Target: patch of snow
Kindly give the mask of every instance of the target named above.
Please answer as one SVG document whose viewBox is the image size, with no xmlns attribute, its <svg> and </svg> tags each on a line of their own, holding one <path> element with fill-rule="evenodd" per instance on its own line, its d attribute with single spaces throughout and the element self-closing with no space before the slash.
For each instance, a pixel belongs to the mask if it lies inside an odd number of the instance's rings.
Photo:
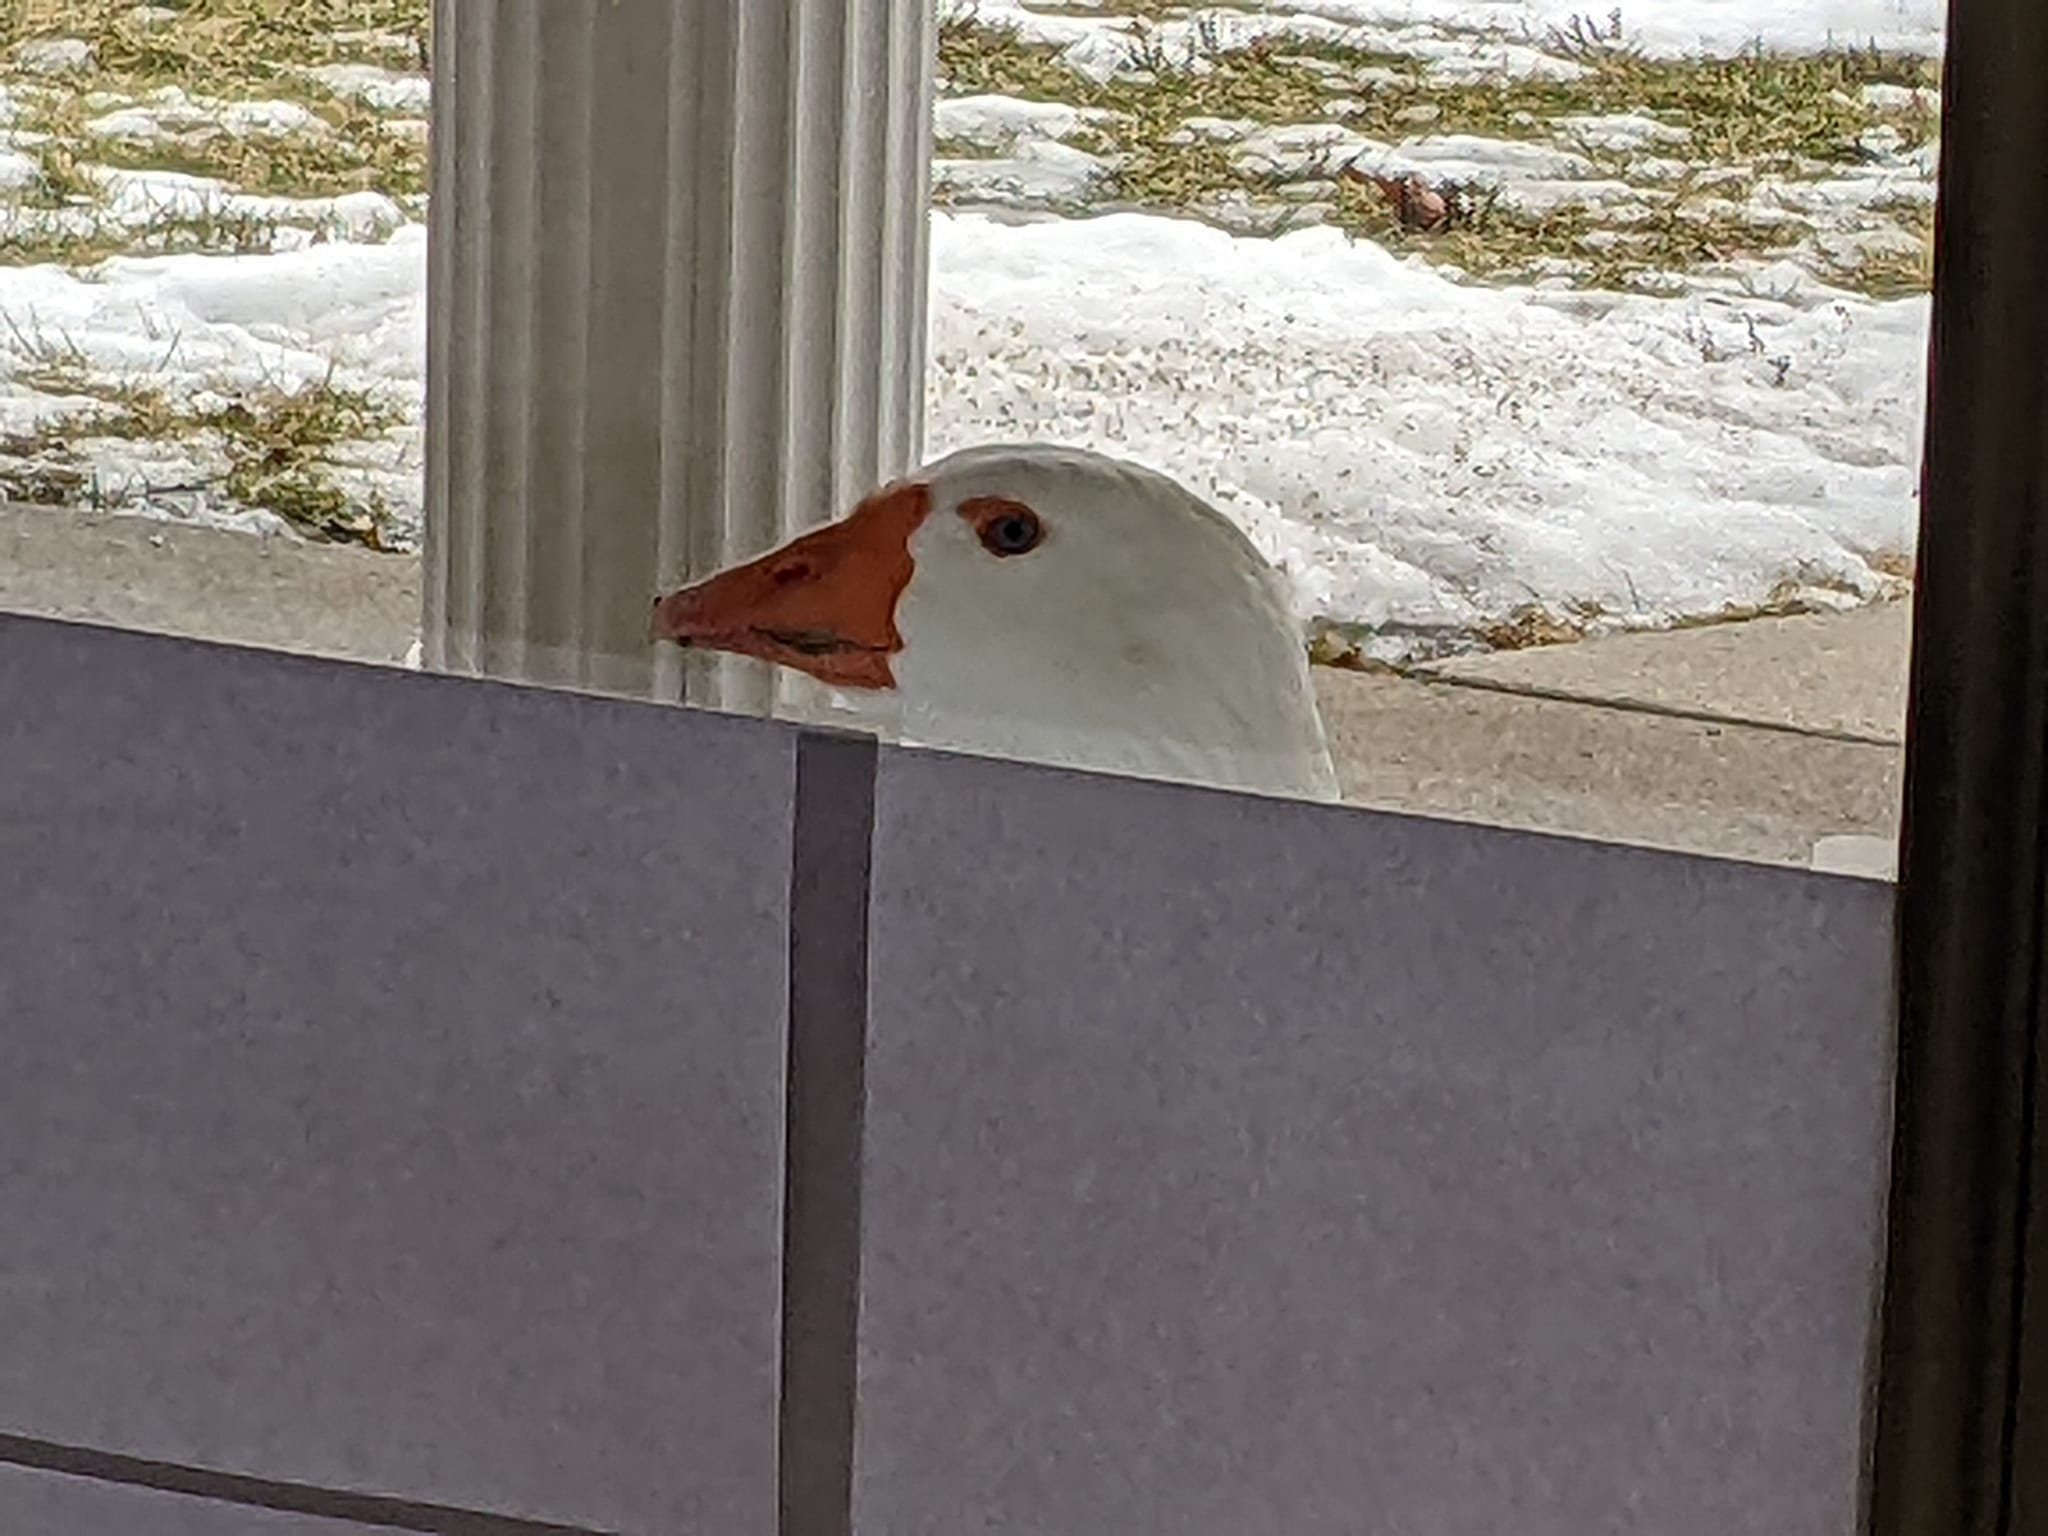
<svg viewBox="0 0 2048 1536">
<path fill-rule="evenodd" d="M 93 466 L 84 493 L 91 504 L 153 519 L 186 521 L 258 535 L 292 534 L 291 526 L 274 512 L 230 504 L 214 489 L 231 467 L 217 444 L 198 437 L 162 442 L 117 437 L 95 438 L 81 435 L 70 442 L 71 451 Z M 35 467 L 32 459 L 23 468 Z"/>
<path fill-rule="evenodd" d="M 40 76 L 74 75 L 91 71 L 96 66 L 96 53 L 91 43 L 83 38 L 39 38 L 23 43 L 15 51 L 15 63 L 25 72 Z"/>
<path fill-rule="evenodd" d="M 1330 184 L 1310 182 L 1277 188 L 1282 199 L 1297 191 L 1311 200 L 1297 203 L 1249 194 L 1239 189 L 1226 189 L 1199 200 L 1191 211 L 1226 230 L 1248 236 L 1267 237 L 1325 222 L 1333 204 L 1324 195 Z"/>
<path fill-rule="evenodd" d="M 1025 207 L 1076 205 L 1085 200 L 1107 174 L 1107 167 L 1100 158 L 1056 141 L 1026 140 L 1018 143 L 1009 155 L 993 158 L 934 158 L 932 170 L 934 192 L 958 202 Z"/>
<path fill-rule="evenodd" d="M 1232 151 L 1231 160 L 1244 172 L 1255 175 L 1292 178 L 1310 174 L 1327 175 L 1366 156 L 1382 156 L 1388 146 L 1340 124 L 1314 123 L 1259 129 L 1245 136 Z"/>
<path fill-rule="evenodd" d="M 1628 168 L 1631 174 L 1637 181 L 1654 183 L 1686 180 L 1697 168 L 1687 161 L 1666 157 L 1649 156 L 1635 159 Z"/>
<path fill-rule="evenodd" d="M 1684 144 L 1691 139 L 1690 130 L 1638 113 L 1595 115 L 1580 114 L 1563 116 L 1553 120 L 1557 128 L 1594 149 L 1611 152 L 1628 152 L 1654 145 Z"/>
<path fill-rule="evenodd" d="M 1400 87 L 1406 83 L 1406 77 L 1402 72 L 1386 66 L 1367 66 L 1350 71 L 1350 82 L 1363 87 Z"/>
<path fill-rule="evenodd" d="M 1060 54 L 1062 62 L 1078 73 L 1099 84 L 1119 75 L 1132 72 L 1134 66 L 1133 49 L 1134 39 L 1129 29 L 1123 25 L 1113 23 L 1088 27 L 1078 39 L 1065 46 Z"/>
<path fill-rule="evenodd" d="M 1622 5 L 1623 41 L 1658 57 L 1703 53 L 1726 56 L 1758 42 L 1778 51 L 1815 51 L 1830 47 L 1867 46 L 1932 56 L 1941 54 L 1946 21 L 1946 0 L 1805 0 L 1794 6 L 1778 0 L 1657 0 L 1654 5 Z M 1584 15 L 1604 16 L 1610 6 L 1588 6 L 1584 0 L 1282 0 L 1287 10 L 1350 25 L 1415 29 L 1434 27 L 1540 39 Z"/>
<path fill-rule="evenodd" d="M 300 104 L 278 100 L 220 101 L 193 97 L 174 85 L 154 91 L 141 103 L 126 103 L 87 122 L 86 131 L 94 136 L 150 141 L 166 136 L 207 135 L 223 131 L 240 136 L 285 137 L 296 133 L 321 134 L 328 131 L 328 124 Z"/>
<path fill-rule="evenodd" d="M 1462 84 L 1503 77 L 1561 81 L 1577 80 L 1587 73 L 1584 66 L 1524 44 L 1486 44 L 1454 39 L 1439 43 L 1427 40 L 1410 43 L 1403 50 L 1430 59 L 1429 73 L 1442 84 Z"/>
<path fill-rule="evenodd" d="M 1044 47 L 1066 48 L 1085 41 L 1108 28 L 1123 31 L 1123 18 L 1085 17 L 1040 12 L 1019 0 L 962 0 L 949 7 L 942 1 L 942 10 L 950 10 L 990 26 L 1013 31 L 1021 42 Z"/>
<path fill-rule="evenodd" d="M 1291 42 L 1315 44 L 1360 45 L 1359 28 L 1290 7 L 1270 6 L 1258 12 L 1232 8 L 1200 9 L 1184 17 L 1150 24 L 1146 32 L 1155 52 L 1176 63 L 1211 52 Z"/>
<path fill-rule="evenodd" d="M 1532 178 L 1499 184 L 1499 203 L 1538 217 L 1568 205 L 1590 207 L 1610 212 L 1643 206 L 1646 200 L 1641 189 L 1619 180 L 1555 180 Z M 1398 154 L 1394 159 L 1395 168 L 1406 171 L 1421 168 L 1406 164 Z M 1588 231 L 1588 239 L 1600 231 Z"/>
<path fill-rule="evenodd" d="M 135 140 L 153 140 L 165 133 L 157 115 L 147 108 L 131 106 L 108 112 L 87 121 L 84 126 L 86 133 L 96 137 Z"/>
<path fill-rule="evenodd" d="M 1917 108 L 1932 112 L 1939 111 L 1940 98 L 1938 91 L 1886 83 L 1864 84 L 1859 94 L 1864 105 L 1880 111 L 1900 111 Z"/>
<path fill-rule="evenodd" d="M 117 258 L 83 278 L 52 267 L 0 268 L 0 422 L 20 431 L 92 402 L 39 394 L 22 377 L 57 359 L 109 380 L 154 386 L 173 399 L 200 405 L 224 390 L 297 389 L 326 382 L 371 392 L 418 409 L 424 354 L 424 231 L 412 226 L 382 245 L 331 243 L 280 256 Z M 216 448 L 191 440 L 156 442 L 108 438 L 72 443 L 89 470 L 93 497 L 129 510 L 264 532 L 286 531 L 278 517 L 225 504 L 207 485 L 225 469 Z M 416 524 L 419 492 L 419 432 L 416 426 L 339 451 L 336 483 L 388 492 Z"/>
<path fill-rule="evenodd" d="M 408 223 L 403 211 L 386 195 L 365 191 L 309 198 L 239 193 L 220 180 L 176 172 L 92 167 L 88 170 L 103 191 L 102 216 L 135 228 L 175 221 L 238 220 L 264 224 L 317 226 L 348 240 L 378 240 Z"/>
<path fill-rule="evenodd" d="M 1413 57 L 1446 83 L 1500 75 L 1571 79 L 1584 68 L 1545 47 L 1548 37 L 1589 13 L 1603 17 L 1608 9 L 1578 0 L 1266 0 L 1257 7 L 1198 7 L 1185 15 L 1143 24 L 1125 15 L 1040 11 L 1024 0 L 974 0 L 970 12 L 992 24 L 1013 28 L 1024 41 L 1058 49 L 1069 66 L 1100 82 L 1131 69 L 1134 43 L 1172 67 L 1197 66 L 1206 51 L 1295 38 Z M 1945 0 L 1808 0 L 1794 7 L 1771 0 L 1659 0 L 1655 6 L 1622 6 L 1623 43 L 1659 58 L 1704 53 L 1727 57 L 1759 42 L 1774 50 L 1794 52 L 1873 44 L 1891 51 L 1938 56 L 1943 47 Z"/>
<path fill-rule="evenodd" d="M 166 86 L 150 92 L 141 104 L 142 108 L 150 113 L 164 129 L 173 132 L 204 131 L 218 126 L 217 112 L 219 104 L 196 99 L 178 86 Z"/>
<path fill-rule="evenodd" d="M 370 50 L 401 54 L 417 54 L 420 45 L 419 39 L 410 34 L 376 29 L 355 28 L 329 33 L 329 40 L 333 43 L 352 50 Z"/>
<path fill-rule="evenodd" d="M 1159 465 L 1233 511 L 1294 582 L 1304 617 L 1404 634 L 1424 650 L 1532 603 L 1593 607 L 1619 623 L 1657 623 L 1759 601 L 1787 580 L 1875 595 L 1885 584 L 1869 557 L 1912 548 L 1926 301 L 1867 304 L 1801 282 L 1791 298 L 1599 296 L 1583 305 L 1534 292 L 1463 287 L 1326 229 L 1252 241 L 1181 220 L 1122 215 L 1006 228 L 966 215 L 936 221 L 931 451 L 992 438 L 1044 438 L 1097 446 Z"/>
<path fill-rule="evenodd" d="M 1873 229 L 1819 232 L 1809 237 L 1808 245 L 1813 252 L 1840 271 L 1852 272 L 1865 265 L 1870 259 L 1888 256 L 1911 257 L 1919 254 L 1923 247 L 1922 238 L 1893 225 L 1883 225 Z"/>
<path fill-rule="evenodd" d="M 12 348 L 24 337 L 46 337 L 88 367 L 120 377 L 140 369 L 168 384 L 198 385 L 218 378 L 240 388 L 268 382 L 294 387 L 325 378 L 331 365 L 363 387 L 381 383 L 406 393 L 416 392 L 423 377 L 425 230 L 410 225 L 382 244 L 331 243 L 288 254 L 115 258 L 85 278 L 50 267 L 0 269 L 0 334 Z"/>
<path fill-rule="evenodd" d="M 1389 174 L 1416 172 L 1434 178 L 1480 181 L 1565 180 L 1593 176 L 1596 167 L 1582 155 L 1544 144 L 1460 134 L 1409 139 L 1391 150 L 1387 167 L 1373 167 Z"/>
<path fill-rule="evenodd" d="M 219 109 L 219 122 L 232 134 L 253 137 L 285 137 L 295 134 L 319 135 L 328 132 L 328 124 L 301 104 L 277 100 L 223 102 Z"/>
<path fill-rule="evenodd" d="M 1453 67 L 1568 76 L 1580 73 L 1578 67 L 1517 43 L 1448 38 L 1402 25 L 1394 32 L 1319 13 L 1317 5 L 1288 2 L 1259 8 L 1209 7 L 1159 21 L 1120 15 L 1081 16 L 1047 13 L 1019 0 L 976 0 L 970 12 L 984 23 L 1011 30 L 1024 42 L 1057 49 L 1064 64 L 1098 83 L 1153 66 L 1202 72 L 1213 52 L 1289 42 L 1349 46 L 1364 51 L 1406 52 Z M 1355 78 L 1357 73 L 1318 59 L 1314 64 L 1336 79 Z"/>
<path fill-rule="evenodd" d="M 1228 119 L 1205 116 L 1194 116 L 1184 120 L 1178 129 L 1167 136 L 1167 141 L 1173 143 L 1193 143 L 1199 141 L 1214 143 L 1238 142 L 1261 126 L 1254 120 L 1242 118 Z"/>
<path fill-rule="evenodd" d="M 1839 214 L 1844 209 L 1864 210 L 1908 203 L 1931 207 L 1935 199 L 1936 185 L 1924 179 L 1893 174 L 1880 174 L 1813 180 L 1766 177 L 1757 183 L 1753 196 L 1758 203 L 1815 215 Z"/>
<path fill-rule="evenodd" d="M 402 112 L 412 116 L 425 116 L 429 106 L 432 82 L 425 75 L 397 73 L 379 66 L 357 63 L 336 63 L 309 68 L 307 74 L 338 96 L 354 100 L 377 111 Z"/>
<path fill-rule="evenodd" d="M 939 139 L 967 143 L 986 148 L 1004 148 L 1022 139 L 1063 140 L 1078 131 L 1091 115 L 1069 105 L 990 94 L 940 100 L 934 107 L 934 132 Z"/>
<path fill-rule="evenodd" d="M 1391 115 L 1391 121 L 1402 127 L 1420 129 L 1442 120 L 1442 108 L 1431 102 L 1419 102 L 1403 108 Z"/>
<path fill-rule="evenodd" d="M 1652 624 L 1759 602 L 1787 585 L 1871 596 L 1887 589 L 1876 556 L 1912 550 L 1927 302 L 1855 300 L 1786 263 L 1701 280 L 1682 298 L 1471 287 L 1329 229 L 1244 239 L 1193 221 L 1124 213 L 1077 221 L 935 214 L 929 451 L 996 438 L 1086 443 L 1161 466 L 1229 510 L 1291 578 L 1303 620 L 1379 630 L 1375 654 L 1441 651 L 1532 603 L 1598 611 L 1615 623 Z M 147 378 L 174 393 L 333 381 L 419 406 L 424 368 L 424 231 L 411 225 L 381 244 L 340 240 L 274 256 L 117 259 L 81 278 L 50 267 L 0 270 L 0 424 L 51 410 L 24 380 L 42 348 L 114 378 Z M 418 416 L 407 429 L 342 453 L 348 483 L 385 493 L 404 524 L 418 520 Z M 175 484 L 177 448 L 106 441 L 91 466 L 105 483 Z M 1038 173 L 1071 149 L 1037 142 Z"/>
</svg>

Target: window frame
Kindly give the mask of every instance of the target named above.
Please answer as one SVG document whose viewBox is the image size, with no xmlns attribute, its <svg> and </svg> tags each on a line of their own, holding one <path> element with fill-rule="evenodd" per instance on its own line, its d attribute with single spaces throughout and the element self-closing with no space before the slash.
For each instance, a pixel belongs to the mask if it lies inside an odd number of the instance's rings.
<svg viewBox="0 0 2048 1536">
<path fill-rule="evenodd" d="M 2048 1140 L 2041 1132 L 2044 955 L 2048 956 L 2048 365 L 2048 308 L 2040 257 L 2048 241 L 2048 8 L 1996 0 L 1951 0 L 1945 55 L 1927 406 L 1897 914 L 1897 1068 L 1887 1248 L 1865 1523 L 1872 1536 L 2048 1533 L 2048 1211 Z"/>
</svg>

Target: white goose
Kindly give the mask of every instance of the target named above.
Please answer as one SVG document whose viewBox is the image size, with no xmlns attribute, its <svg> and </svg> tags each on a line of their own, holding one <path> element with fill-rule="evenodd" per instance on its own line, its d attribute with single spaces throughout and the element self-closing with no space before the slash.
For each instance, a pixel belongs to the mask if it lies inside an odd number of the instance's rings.
<svg viewBox="0 0 2048 1536">
<path fill-rule="evenodd" d="M 834 689 L 849 723 L 912 744 L 1320 800 L 1339 797 L 1300 634 L 1280 576 L 1222 513 L 1161 473 L 1088 451 L 1042 446 L 989 445 L 956 452 L 871 495 L 844 518 L 655 601 L 653 638 L 769 660 Z"/>
</svg>

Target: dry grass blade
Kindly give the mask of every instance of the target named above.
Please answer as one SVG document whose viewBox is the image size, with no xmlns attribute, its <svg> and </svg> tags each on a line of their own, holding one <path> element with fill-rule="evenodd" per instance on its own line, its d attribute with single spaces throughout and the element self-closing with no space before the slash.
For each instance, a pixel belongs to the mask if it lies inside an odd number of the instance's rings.
<svg viewBox="0 0 2048 1536">
<path fill-rule="evenodd" d="M 1129 70 L 1101 82 L 1066 67 L 1057 51 L 965 11 L 949 12 L 940 26 L 941 74 L 949 95 L 991 93 L 1097 109 L 1097 117 L 1070 142 L 1101 157 L 1108 171 L 1095 196 L 1102 203 L 1209 215 L 1222 206 L 1275 209 L 1271 228 L 1291 227 L 1305 200 L 1345 230 L 1488 280 L 1548 278 L 1588 287 L 1667 287 L 1689 273 L 1799 249 L 1815 225 L 1803 215 L 1753 205 L 1752 192 L 1764 176 L 1811 178 L 1863 165 L 1878 134 L 1895 154 L 1923 145 L 1936 128 L 1934 61 L 1861 48 L 1789 56 L 1752 48 L 1732 58 L 1651 58 L 1629 44 L 1618 22 L 1574 21 L 1544 43 L 1564 71 L 1471 79 L 1432 72 L 1422 59 L 1297 38 L 1226 47 L 1213 26 L 1199 24 L 1173 44 L 1143 22 L 1131 33 Z M 1417 180 L 1414 209 L 1392 208 L 1381 190 L 1351 183 L 1318 190 L 1339 168 L 1308 165 L 1282 178 L 1237 154 L 1230 142 L 1188 132 L 1189 119 L 1334 125 L 1383 144 L 1455 134 L 1547 143 L 1591 166 L 1586 178 L 1631 187 L 1632 198 L 1569 199 L 1534 213 L 1489 188 Z M 1911 259 L 1880 239 L 1854 264 L 1801 255 L 1832 281 L 1882 296 L 1924 285 Z M 1581 125 L 1625 116 L 1664 138 L 1632 149 L 1590 147 Z M 1654 153 L 1681 156 L 1689 174 L 1639 169 Z M 1370 179 L 1381 168 L 1362 162 L 1355 170 Z M 1156 18 L 1166 7 L 1131 7 Z"/>
</svg>

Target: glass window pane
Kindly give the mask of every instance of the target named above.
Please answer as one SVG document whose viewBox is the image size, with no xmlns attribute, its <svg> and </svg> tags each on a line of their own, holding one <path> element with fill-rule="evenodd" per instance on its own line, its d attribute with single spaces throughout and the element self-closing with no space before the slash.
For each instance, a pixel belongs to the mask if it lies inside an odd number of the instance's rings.
<svg viewBox="0 0 2048 1536">
<path fill-rule="evenodd" d="M 1932 1 L 1801 12 L 1671 2 L 1599 16 L 1531 5 L 1399 9 L 1348 0 L 1197 11 L 1170 5 L 947 4 L 938 15 L 928 299 L 905 195 L 925 146 L 919 70 L 858 28 L 801 43 L 877 89 L 838 115 L 725 129 L 733 183 L 650 79 L 583 99 L 572 78 L 615 79 L 680 45 L 665 7 L 518 9 L 436 45 L 427 1 L 186 9 L 24 0 L 8 32 L 4 511 L 12 549 L 0 602 L 28 611 L 835 721 L 916 743 L 1830 867 L 1884 868 L 1893 827 L 1918 460 L 1942 14 Z M 428 315 L 426 120 L 436 51 L 454 88 L 441 318 Z M 700 43 L 761 71 L 790 41 L 705 19 Z M 429 353 L 441 347 L 449 446 L 437 461 L 423 432 Z M 648 625 L 647 602 L 738 567 L 716 590 Z M 913 464 L 929 469 L 919 505 L 869 501 Z M 799 252 L 840 251 L 801 283 Z M 838 530 L 751 566 L 822 523 Z"/>
<path fill-rule="evenodd" d="M 1596 15 L 1544 0 L 978 0 L 267 0 L 14 0 L 0 32 L 0 609 L 869 731 L 896 744 L 1434 817 L 1236 815 L 1237 805 L 904 753 L 852 754 L 839 822 L 819 833 L 817 751 L 662 711 L 605 713 L 616 737 L 551 730 L 659 782 L 642 734 L 695 724 L 766 763 L 693 803 L 692 900 L 747 918 L 748 1005 L 712 1010 L 751 1049 L 750 1176 L 718 1192 L 762 1223 L 760 1314 L 783 1304 L 785 1012 L 865 1033 L 801 1086 L 828 1104 L 834 1198 L 861 1193 L 862 1308 L 809 1341 L 862 1409 L 865 1489 L 905 1527 L 963 1503 L 1184 1527 L 1218 1507 L 1258 1530 L 1274 1487 L 1307 1529 L 1347 1530 L 1390 1487 L 1411 1523 L 1580 1530 L 1627 1520 L 1844 1525 L 1856 1503 L 1889 1092 L 1887 893 L 1731 860 L 1889 876 L 1897 824 L 1943 50 L 1940 0 L 1659 0 Z M 648 1018 L 537 970 L 619 979 L 586 921 L 662 978 L 703 964 L 582 893 L 654 841 L 581 786 L 589 758 L 537 749 L 490 801 L 428 752 L 421 827 L 469 821 L 463 900 L 516 916 L 505 1019 L 555 1045 L 593 1018 Z M 34 971 L 46 1031 L 108 941 L 65 838 L 98 807 L 54 753 L 19 780 L 63 811 L 13 818 L 19 842 L 68 879 Z M 219 840 L 221 902 L 324 890 L 273 849 L 354 847 L 356 800 Z M 437 988 L 497 942 L 436 910 L 415 950 L 362 898 L 369 944 L 312 951 L 355 982 L 377 961 L 464 1028 Z M 426 838 L 379 810 L 383 863 L 329 860 L 436 902 Z M 541 801 L 610 826 L 559 855 L 514 833 Z M 197 818 L 155 817 L 138 861 L 185 880 Z M 824 888 L 840 924 L 786 987 L 793 927 Z M 122 766 L 126 727 L 83 709 L 70 757 Z M 160 900 L 156 946 L 241 929 Z M 182 1023 L 222 1017 L 205 967 L 175 999 Z M 204 714 L 165 790 L 206 776 Z M 723 932 L 693 905 L 676 923 L 701 947 Z M 786 878 L 826 846 L 831 881 Z M 338 699 L 363 675 L 312 669 Z M 1614 841 L 1716 857 L 1643 859 Z M 508 1091 L 544 1100 L 552 1066 Z"/>
</svg>

